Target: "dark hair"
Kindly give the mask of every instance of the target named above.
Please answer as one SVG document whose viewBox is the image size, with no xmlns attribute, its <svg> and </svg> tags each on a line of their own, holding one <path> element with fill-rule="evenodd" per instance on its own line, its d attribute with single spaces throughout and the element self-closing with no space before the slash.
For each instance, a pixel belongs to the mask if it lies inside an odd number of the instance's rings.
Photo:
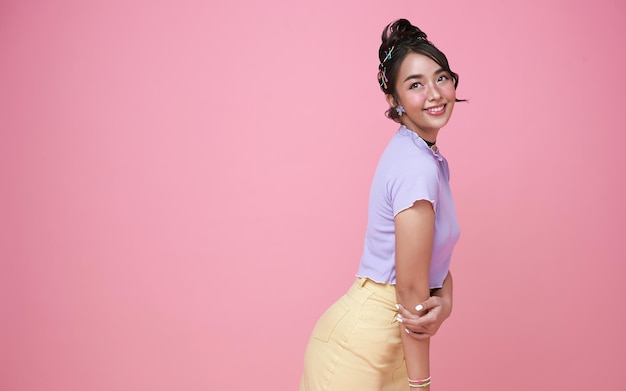
<svg viewBox="0 0 626 391">
<path fill-rule="evenodd" d="M 459 80 L 459 76 L 450 69 L 446 55 L 427 39 L 427 35 L 422 30 L 415 26 L 405 19 L 400 19 L 384 27 L 382 35 L 382 42 L 379 49 L 379 57 L 380 63 L 379 67 L 378 80 L 382 91 L 386 94 L 391 94 L 397 101 L 396 82 L 397 75 L 401 64 L 406 55 L 412 52 L 427 56 L 439 65 L 450 74 L 454 81 L 455 90 Z M 400 117 L 394 108 L 390 108 L 386 113 L 387 117 L 397 122 L 400 122 Z"/>
</svg>

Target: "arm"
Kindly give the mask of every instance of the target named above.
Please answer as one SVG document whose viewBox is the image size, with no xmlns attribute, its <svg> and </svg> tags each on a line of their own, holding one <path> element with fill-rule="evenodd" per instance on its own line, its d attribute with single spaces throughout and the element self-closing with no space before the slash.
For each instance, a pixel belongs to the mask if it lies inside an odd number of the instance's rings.
<svg viewBox="0 0 626 391">
<path fill-rule="evenodd" d="M 433 291 L 430 298 L 420 304 L 427 313 L 422 316 L 417 316 L 410 312 L 403 306 L 399 304 L 398 319 L 405 327 L 411 331 L 410 336 L 415 339 L 421 340 L 434 336 L 444 321 L 450 316 L 453 305 L 453 287 L 452 276 L 449 271 L 443 283 L 442 287 Z"/>
<path fill-rule="evenodd" d="M 413 309 L 419 304 L 425 301 L 430 297 L 429 280 L 430 263 L 431 259 L 434 234 L 434 226 L 435 214 L 431 203 L 423 199 L 414 203 L 412 207 L 397 214 L 395 218 L 396 246 L 396 292 L 398 303 L 404 307 Z M 405 326 L 401 324 L 401 336 L 409 378 L 415 379 L 428 377 L 430 372 L 429 363 L 429 337 L 418 340 L 405 333 Z M 414 311 L 414 315 L 423 316 L 424 311 Z"/>
<path fill-rule="evenodd" d="M 398 321 L 411 331 L 410 336 L 419 340 L 429 338 L 435 335 L 444 321 L 450 316 L 453 305 L 453 287 L 452 276 L 449 271 L 441 287 L 431 292 L 431 297 L 419 304 L 427 313 L 422 316 L 417 316 L 410 312 L 403 305 L 398 305 Z"/>
</svg>

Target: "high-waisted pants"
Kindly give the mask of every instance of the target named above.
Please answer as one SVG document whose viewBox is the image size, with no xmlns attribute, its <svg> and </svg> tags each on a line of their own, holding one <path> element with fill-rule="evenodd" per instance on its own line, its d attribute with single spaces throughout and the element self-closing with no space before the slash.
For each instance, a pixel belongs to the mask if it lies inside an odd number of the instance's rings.
<svg viewBox="0 0 626 391">
<path fill-rule="evenodd" d="M 300 385 L 300 391 L 405 391 L 409 390 L 399 325 L 396 319 L 397 311 L 395 307 L 396 299 L 395 285 L 376 283 L 368 279 L 358 278 L 347 293 L 331 306 L 320 318 L 313 331 L 305 353 L 304 370 Z"/>
</svg>

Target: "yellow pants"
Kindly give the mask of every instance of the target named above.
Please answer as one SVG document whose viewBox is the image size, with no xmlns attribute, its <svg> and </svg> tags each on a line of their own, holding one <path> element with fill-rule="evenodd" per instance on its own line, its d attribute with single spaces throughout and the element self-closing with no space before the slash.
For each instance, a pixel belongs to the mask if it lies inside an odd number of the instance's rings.
<svg viewBox="0 0 626 391">
<path fill-rule="evenodd" d="M 376 283 L 368 279 L 358 278 L 347 293 L 331 306 L 320 318 L 312 334 L 305 353 L 304 370 L 300 385 L 300 391 L 404 391 L 409 390 L 399 325 L 396 319 L 396 294 L 394 285 Z"/>
</svg>

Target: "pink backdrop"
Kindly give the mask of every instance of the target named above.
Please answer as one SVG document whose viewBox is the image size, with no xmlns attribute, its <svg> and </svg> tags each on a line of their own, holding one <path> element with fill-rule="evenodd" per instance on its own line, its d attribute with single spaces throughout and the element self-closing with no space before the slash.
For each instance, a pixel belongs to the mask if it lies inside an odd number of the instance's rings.
<svg viewBox="0 0 626 391">
<path fill-rule="evenodd" d="M 622 390 L 626 353 L 625 272 L 623 244 L 626 218 L 624 106 L 626 57 L 623 50 L 625 5 L 612 0 L 393 2 L 319 0 L 315 2 L 201 1 L 7 0 L 0 2 L 0 169 L 2 174 L 0 252 L 0 390 L 296 390 L 307 338 L 319 314 L 349 286 L 357 267 L 365 228 L 368 188 L 379 155 L 396 127 L 382 116 L 386 105 L 376 83 L 377 49 L 383 25 L 402 16 L 421 26 L 446 53 L 461 78 L 458 94 L 471 102 L 460 105 L 438 141 L 452 168 L 452 179 L 463 233 L 453 263 L 456 288 L 455 312 L 433 343 L 433 390 Z"/>
</svg>

